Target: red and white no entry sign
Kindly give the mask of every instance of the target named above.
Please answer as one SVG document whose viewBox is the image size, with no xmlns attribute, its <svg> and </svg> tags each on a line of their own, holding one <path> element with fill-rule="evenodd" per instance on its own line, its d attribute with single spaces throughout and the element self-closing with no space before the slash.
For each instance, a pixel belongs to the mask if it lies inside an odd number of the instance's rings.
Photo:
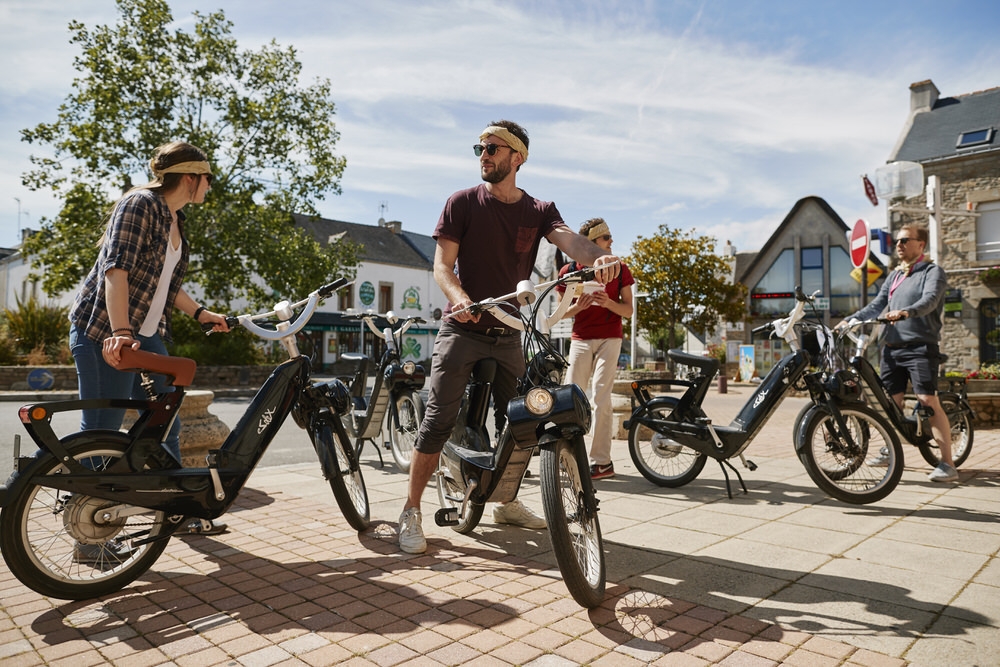
<svg viewBox="0 0 1000 667">
<path fill-rule="evenodd" d="M 850 235 L 850 254 L 852 263 L 855 268 L 860 268 L 866 266 L 870 250 L 870 236 L 868 223 L 863 219 L 859 219 L 855 223 Z"/>
</svg>

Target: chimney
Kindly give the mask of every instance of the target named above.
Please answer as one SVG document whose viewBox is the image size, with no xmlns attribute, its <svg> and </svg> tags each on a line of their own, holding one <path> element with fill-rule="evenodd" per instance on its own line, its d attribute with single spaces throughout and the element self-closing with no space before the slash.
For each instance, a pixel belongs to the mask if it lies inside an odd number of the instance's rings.
<svg viewBox="0 0 1000 667">
<path fill-rule="evenodd" d="M 932 110 L 939 97 L 939 91 L 930 79 L 923 81 L 914 83 L 910 85 L 911 96 L 910 105 L 911 114 L 921 112 Z"/>
<path fill-rule="evenodd" d="M 401 231 L 401 221 L 387 221 L 383 218 L 380 218 L 378 222 L 378 226 L 387 228 L 395 234 L 399 234 Z"/>
</svg>

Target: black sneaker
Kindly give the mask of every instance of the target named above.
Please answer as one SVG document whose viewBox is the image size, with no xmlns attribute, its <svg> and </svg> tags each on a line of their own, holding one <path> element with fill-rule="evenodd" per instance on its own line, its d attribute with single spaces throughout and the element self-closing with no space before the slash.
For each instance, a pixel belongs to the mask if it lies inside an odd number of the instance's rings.
<svg viewBox="0 0 1000 667">
<path fill-rule="evenodd" d="M 614 477 L 615 473 L 613 462 L 605 465 L 599 465 L 597 464 L 591 465 L 590 472 L 592 479 L 598 479 Z"/>
</svg>

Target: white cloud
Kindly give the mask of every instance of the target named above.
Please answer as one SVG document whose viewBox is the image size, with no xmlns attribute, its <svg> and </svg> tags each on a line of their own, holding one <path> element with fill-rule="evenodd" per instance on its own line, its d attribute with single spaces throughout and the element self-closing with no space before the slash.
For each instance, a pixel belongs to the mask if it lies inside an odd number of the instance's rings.
<svg viewBox="0 0 1000 667">
<path fill-rule="evenodd" d="M 429 234 L 447 194 L 478 181 L 471 147 L 482 124 L 503 116 L 522 122 L 532 135 L 531 156 L 518 181 L 530 194 L 555 201 L 572 228 L 592 215 L 607 215 L 614 224 L 619 253 L 639 234 L 649 235 L 658 224 L 717 231 L 720 242 L 730 237 L 742 250 L 760 245 L 800 197 L 821 195 L 847 220 L 869 213 L 859 177 L 884 162 L 906 118 L 909 83 L 933 76 L 944 94 L 956 94 L 1000 84 L 998 46 L 981 42 L 969 47 L 975 58 L 948 57 L 932 44 L 918 50 L 901 50 L 906 38 L 895 33 L 859 35 L 847 50 L 831 37 L 827 56 L 818 35 L 802 35 L 786 14 L 788 38 L 778 46 L 739 26 L 725 27 L 729 6 L 715 3 L 561 2 L 553 4 L 468 1 L 332 3 L 217 0 L 235 25 L 234 33 L 244 48 L 255 48 L 272 38 L 298 50 L 307 83 L 317 77 L 331 78 L 341 139 L 337 150 L 349 159 L 341 197 L 329 197 L 320 209 L 331 218 L 372 220 L 382 200 L 406 227 Z M 5 4 L 1 12 L 5 66 L 16 65 L 15 75 L 0 81 L 0 95 L 35 100 L 39 113 L 27 116 L 11 105 L 0 107 L 0 195 L 14 191 L 11 178 L 25 169 L 27 150 L 17 143 L 15 128 L 27 127 L 53 111 L 68 91 L 73 50 L 66 42 L 65 23 L 74 16 L 89 24 L 116 20 L 109 2 L 79 2 L 69 9 L 54 0 Z M 173 15 L 189 29 L 194 0 L 174 0 Z M 842 20 L 835 8 L 818 8 L 830 22 Z"/>
</svg>

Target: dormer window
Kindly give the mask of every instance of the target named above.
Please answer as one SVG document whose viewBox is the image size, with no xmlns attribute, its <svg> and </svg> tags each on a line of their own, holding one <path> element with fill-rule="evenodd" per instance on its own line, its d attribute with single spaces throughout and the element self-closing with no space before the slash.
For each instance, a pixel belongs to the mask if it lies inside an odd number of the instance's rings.
<svg viewBox="0 0 1000 667">
<path fill-rule="evenodd" d="M 973 147 L 991 143 L 995 132 L 994 128 L 990 127 L 988 128 L 980 129 L 961 133 L 956 144 L 956 148 L 960 149 Z"/>
</svg>

